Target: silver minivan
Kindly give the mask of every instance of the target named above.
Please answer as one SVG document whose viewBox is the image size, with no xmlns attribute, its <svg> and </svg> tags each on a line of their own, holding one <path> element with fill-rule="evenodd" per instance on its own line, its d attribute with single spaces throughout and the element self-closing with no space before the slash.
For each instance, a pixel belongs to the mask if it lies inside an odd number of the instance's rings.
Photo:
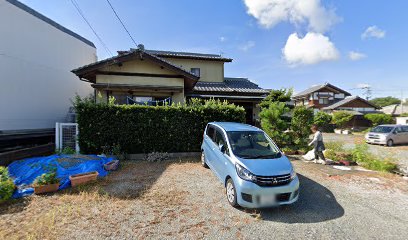
<svg viewBox="0 0 408 240">
<path fill-rule="evenodd" d="M 395 125 L 380 125 L 371 129 L 371 131 L 365 135 L 366 142 L 370 144 L 377 144 L 389 146 L 389 147 L 394 145 L 395 144 L 408 144 L 408 125 L 397 125 L 393 124 Z"/>
<path fill-rule="evenodd" d="M 240 206 L 250 208 L 259 208 L 294 203 L 299 198 L 299 180 L 291 163 L 267 134 L 260 129 L 250 125 L 228 122 L 211 122 L 206 127 L 203 138 L 201 159 L 203 167 L 209 167 L 224 185 L 226 189 L 226 196 L 229 204 L 235 207 Z"/>
</svg>

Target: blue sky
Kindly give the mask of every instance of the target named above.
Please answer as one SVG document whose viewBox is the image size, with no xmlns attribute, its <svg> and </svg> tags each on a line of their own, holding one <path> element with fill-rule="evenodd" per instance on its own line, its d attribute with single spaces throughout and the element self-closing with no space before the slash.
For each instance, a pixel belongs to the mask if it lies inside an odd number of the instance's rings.
<svg viewBox="0 0 408 240">
<path fill-rule="evenodd" d="M 379 0 L 344 0 L 340 1 L 328 0 L 193 0 L 110 0 L 138 43 L 143 43 L 147 49 L 186 51 L 221 54 L 234 59 L 232 63 L 225 63 L 225 75 L 233 77 L 248 77 L 262 87 L 275 89 L 292 87 L 298 92 L 310 86 L 327 82 L 337 85 L 355 94 L 362 95 L 363 91 L 356 88 L 369 84 L 372 88 L 373 97 L 390 95 L 401 96 L 401 90 L 408 97 L 408 16 L 408 1 L 404 0 L 383 1 Z M 105 0 L 76 0 L 88 19 L 112 52 L 129 49 L 134 45 L 117 20 Z M 72 5 L 70 0 L 20 0 L 24 3 L 68 28 L 94 42 L 98 50 L 98 59 L 110 57 Z"/>
</svg>

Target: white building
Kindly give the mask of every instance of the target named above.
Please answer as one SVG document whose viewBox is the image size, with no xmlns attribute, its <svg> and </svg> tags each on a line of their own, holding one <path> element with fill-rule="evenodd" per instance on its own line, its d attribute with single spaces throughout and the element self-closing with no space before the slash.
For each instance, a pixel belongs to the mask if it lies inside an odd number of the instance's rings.
<svg viewBox="0 0 408 240">
<path fill-rule="evenodd" d="M 92 88 L 86 83 L 78 80 L 76 76 L 69 71 L 75 68 L 96 61 L 96 49 L 93 43 L 23 4 L 15 0 L 0 0 L 0 133 L 9 130 L 42 129 L 54 128 L 56 121 L 65 121 L 72 99 L 76 92 L 83 97 L 93 92 Z"/>
</svg>

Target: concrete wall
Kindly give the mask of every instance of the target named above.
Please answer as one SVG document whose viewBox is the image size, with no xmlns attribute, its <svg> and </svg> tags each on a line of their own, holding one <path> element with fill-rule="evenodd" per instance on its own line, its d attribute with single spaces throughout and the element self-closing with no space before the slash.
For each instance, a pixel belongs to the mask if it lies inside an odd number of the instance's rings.
<svg viewBox="0 0 408 240">
<path fill-rule="evenodd" d="M 200 77 L 199 81 L 214 82 L 223 82 L 224 80 L 224 62 L 220 61 L 211 61 L 199 60 L 185 59 L 171 58 L 167 58 L 165 59 L 169 61 L 177 66 L 181 67 L 189 72 L 191 68 L 200 68 Z"/>
<path fill-rule="evenodd" d="M 56 121 L 64 121 L 68 110 L 71 105 L 70 99 L 77 93 L 83 96 L 91 94 L 93 90 L 88 83 L 82 82 L 70 71 L 75 68 L 96 61 L 96 49 L 88 44 L 58 29 L 50 24 L 15 6 L 4 0 L 0 0 L 0 131 L 7 130 L 37 129 L 54 127 Z"/>
</svg>

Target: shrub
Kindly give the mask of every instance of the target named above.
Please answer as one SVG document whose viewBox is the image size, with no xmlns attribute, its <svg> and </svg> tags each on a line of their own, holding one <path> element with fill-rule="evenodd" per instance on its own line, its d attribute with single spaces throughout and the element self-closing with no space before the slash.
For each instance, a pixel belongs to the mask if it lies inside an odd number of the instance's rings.
<svg viewBox="0 0 408 240">
<path fill-rule="evenodd" d="M 15 188 L 15 186 L 12 180 L 9 175 L 8 171 L 9 170 L 5 167 L 0 166 L 0 203 L 5 201 L 11 198 Z"/>
<path fill-rule="evenodd" d="M 279 90 L 271 90 L 268 96 L 267 95 L 263 101 L 259 104 L 261 108 L 268 108 L 271 103 L 276 102 L 281 102 L 285 103 L 290 101 L 293 91 L 292 89 L 281 89 Z"/>
<path fill-rule="evenodd" d="M 330 124 L 332 120 L 332 116 L 329 114 L 325 112 L 321 111 L 318 111 L 314 116 L 313 120 L 313 124 L 317 125 L 320 128 L 325 128 Z"/>
<path fill-rule="evenodd" d="M 393 119 L 391 115 L 379 113 L 374 113 L 370 114 L 366 114 L 364 117 L 371 122 L 373 126 L 377 126 L 383 124 L 387 124 L 392 123 Z"/>
<path fill-rule="evenodd" d="M 400 104 L 401 102 L 401 100 L 397 98 L 389 96 L 387 97 L 375 98 L 371 100 L 370 99 L 370 104 L 371 103 L 377 106 L 382 107 L 383 107 L 395 104 Z"/>
<path fill-rule="evenodd" d="M 47 173 L 42 174 L 42 175 L 37 177 L 34 182 L 34 185 L 39 186 L 41 186 L 46 185 L 59 183 L 59 179 L 56 177 L 56 173 L 54 170 L 53 172 Z"/>
<path fill-rule="evenodd" d="M 79 145 L 83 153 L 100 153 L 103 146 L 120 146 L 121 152 L 130 153 L 171 152 L 185 152 L 200 151 L 203 132 L 207 123 L 213 121 L 245 122 L 245 112 L 244 108 L 225 102 L 210 100 L 203 102 L 195 101 L 194 104 L 162 106 L 128 105 L 97 104 L 87 101 L 76 101 L 75 104 L 77 115 L 77 121 L 79 125 Z"/>
<path fill-rule="evenodd" d="M 313 111 L 303 106 L 298 106 L 300 107 L 295 107 L 293 111 L 293 116 L 291 122 L 291 129 L 293 132 L 293 138 L 294 144 L 295 144 L 301 148 L 306 148 L 308 142 L 308 138 L 311 132 L 311 130 L 310 130 L 313 120 Z"/>
<path fill-rule="evenodd" d="M 288 129 L 289 125 L 288 121 L 282 117 L 286 114 L 291 110 L 282 102 L 273 102 L 266 108 L 262 108 L 262 111 L 260 113 L 261 125 L 264 131 L 280 146 L 290 143 L 290 135 L 285 131 Z"/>
<path fill-rule="evenodd" d="M 386 172 L 391 172 L 396 169 L 397 169 L 397 165 L 390 160 L 380 160 L 376 157 L 374 155 L 370 154 L 368 150 L 368 146 L 365 144 L 357 144 L 355 148 L 353 149 L 352 154 L 352 159 L 360 165 L 368 169 Z"/>
<path fill-rule="evenodd" d="M 336 126 L 340 128 L 344 128 L 349 121 L 353 118 L 353 114 L 349 112 L 345 111 L 337 111 L 333 113 L 333 123 L 337 125 Z"/>
</svg>

